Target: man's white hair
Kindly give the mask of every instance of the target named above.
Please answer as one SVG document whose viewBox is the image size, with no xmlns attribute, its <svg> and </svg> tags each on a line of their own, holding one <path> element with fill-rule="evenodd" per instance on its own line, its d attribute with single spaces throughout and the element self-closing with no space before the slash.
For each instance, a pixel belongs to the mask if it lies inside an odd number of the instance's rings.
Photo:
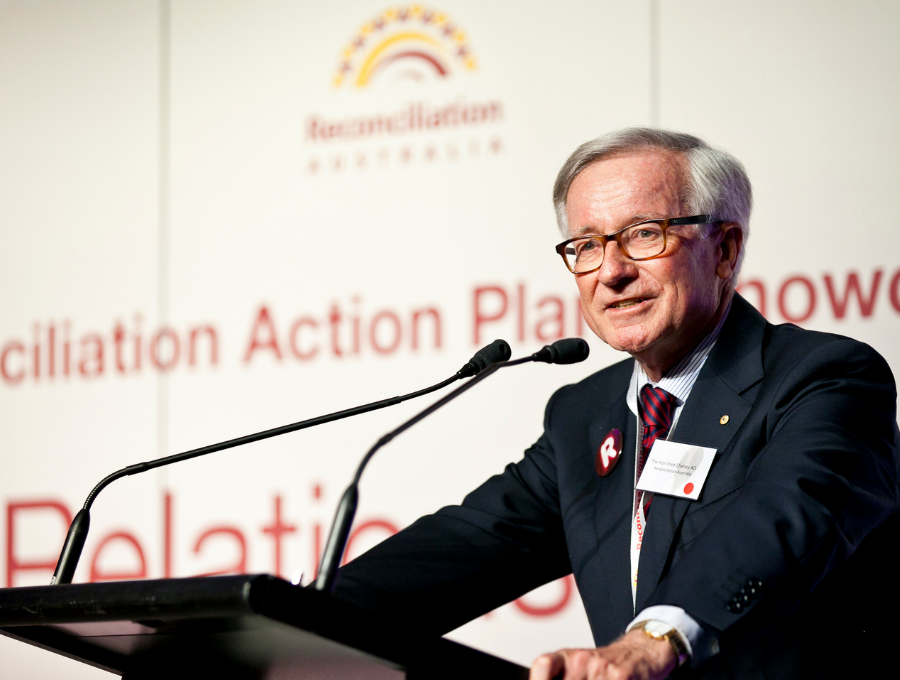
<svg viewBox="0 0 900 680">
<path fill-rule="evenodd" d="M 650 149 L 673 152 L 683 155 L 687 163 L 689 180 L 681 190 L 681 203 L 687 214 L 670 217 L 707 214 L 715 221 L 734 222 L 742 226 L 744 242 L 735 270 L 735 281 L 743 259 L 749 234 L 749 224 L 752 207 L 752 187 L 743 164 L 731 154 L 711 146 L 701 139 L 691 135 L 653 128 L 633 127 L 611 132 L 580 145 L 563 165 L 554 184 L 553 197 L 559 229 L 565 238 L 569 237 L 566 209 L 569 189 L 580 172 L 593 163 L 608 158 Z M 707 225 L 697 225 L 699 235 L 706 236 L 710 233 Z"/>
</svg>

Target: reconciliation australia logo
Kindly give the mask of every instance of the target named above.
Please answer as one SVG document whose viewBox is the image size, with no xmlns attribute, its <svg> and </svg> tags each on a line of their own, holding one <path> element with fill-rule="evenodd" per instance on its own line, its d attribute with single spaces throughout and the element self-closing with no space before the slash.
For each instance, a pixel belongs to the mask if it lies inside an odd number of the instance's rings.
<svg viewBox="0 0 900 680">
<path fill-rule="evenodd" d="M 406 80 L 422 81 L 433 78 L 446 78 L 456 70 L 472 71 L 476 70 L 476 59 L 472 53 L 465 32 L 444 14 L 419 6 L 413 6 L 408 8 L 390 9 L 374 19 L 362 25 L 354 39 L 344 48 L 333 83 L 335 87 L 348 86 L 362 88 L 379 81 Z"/>
<path fill-rule="evenodd" d="M 348 100 L 345 94 L 335 101 L 355 110 L 308 116 L 305 126 L 305 142 L 309 151 L 306 169 L 309 175 L 358 174 L 383 170 L 408 168 L 419 169 L 432 165 L 483 161 L 503 154 L 504 147 L 500 132 L 504 118 L 503 102 L 493 98 L 467 96 L 465 90 L 480 67 L 466 32 L 445 13 L 418 5 L 389 9 L 362 25 L 341 52 L 331 83 L 334 90 L 359 93 Z M 447 91 L 440 101 L 434 101 L 435 92 Z M 365 101 L 372 100 L 371 110 L 366 111 Z"/>
</svg>

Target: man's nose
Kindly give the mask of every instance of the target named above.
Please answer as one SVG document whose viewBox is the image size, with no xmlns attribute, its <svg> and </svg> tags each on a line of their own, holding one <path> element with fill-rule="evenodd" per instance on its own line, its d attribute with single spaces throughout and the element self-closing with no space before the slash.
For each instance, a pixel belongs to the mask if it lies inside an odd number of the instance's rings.
<svg viewBox="0 0 900 680">
<path fill-rule="evenodd" d="M 606 244 L 602 264 L 598 272 L 598 278 L 601 283 L 608 286 L 613 286 L 625 279 L 635 277 L 636 269 L 634 262 L 625 256 L 617 242 L 611 240 Z"/>
</svg>

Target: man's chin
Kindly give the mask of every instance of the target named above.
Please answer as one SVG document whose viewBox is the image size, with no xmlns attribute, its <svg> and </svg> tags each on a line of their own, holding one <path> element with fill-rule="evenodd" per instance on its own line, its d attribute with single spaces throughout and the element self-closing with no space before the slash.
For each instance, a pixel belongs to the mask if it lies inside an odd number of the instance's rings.
<svg viewBox="0 0 900 680">
<path fill-rule="evenodd" d="M 613 333 L 609 334 L 603 338 L 612 349 L 629 353 L 633 356 L 641 354 L 647 350 L 652 344 L 652 340 L 642 329 L 636 328 L 631 328 L 627 329 L 620 329 Z M 635 332 L 628 332 L 630 330 Z"/>
</svg>

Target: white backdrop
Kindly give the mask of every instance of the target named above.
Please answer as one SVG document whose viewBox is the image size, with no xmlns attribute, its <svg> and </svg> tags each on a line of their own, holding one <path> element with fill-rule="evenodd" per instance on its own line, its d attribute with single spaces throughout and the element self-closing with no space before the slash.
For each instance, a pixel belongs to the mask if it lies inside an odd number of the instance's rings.
<svg viewBox="0 0 900 680">
<path fill-rule="evenodd" d="M 701 135 L 744 160 L 756 188 L 756 206 L 741 290 L 770 320 L 843 333 L 870 343 L 900 369 L 900 263 L 892 197 L 900 142 L 900 6 L 889 2 L 589 1 L 492 3 L 458 0 L 410 6 L 359 0 L 317 4 L 274 0 L 267 2 L 1 2 L 0 9 L 0 476 L 0 578 L 11 587 L 48 582 L 68 522 L 98 479 L 125 465 L 413 390 L 452 375 L 480 345 L 501 336 L 520 354 L 581 331 L 575 286 L 551 247 L 558 241 L 549 192 L 557 169 L 578 143 L 619 126 L 651 123 Z M 425 405 L 419 401 L 114 483 L 94 504 L 92 531 L 75 580 L 175 576 L 239 570 L 311 576 L 336 501 L 363 452 L 382 434 Z M 519 455 L 539 435 L 543 406 L 553 389 L 620 359 L 594 339 L 589 362 L 573 367 L 530 366 L 500 374 L 389 445 L 365 472 L 353 555 L 424 513 L 452 502 Z M 524 664 L 550 648 L 591 643 L 584 615 L 570 581 L 548 586 L 455 632 L 451 637 Z M 11 677 L 106 677 L 103 673 L 0 638 L 0 656 Z"/>
</svg>

